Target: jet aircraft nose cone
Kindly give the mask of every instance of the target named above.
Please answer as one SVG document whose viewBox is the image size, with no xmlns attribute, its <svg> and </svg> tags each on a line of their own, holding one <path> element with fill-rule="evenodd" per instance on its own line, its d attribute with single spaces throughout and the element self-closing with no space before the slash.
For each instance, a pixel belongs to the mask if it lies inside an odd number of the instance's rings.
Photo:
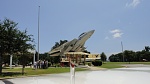
<svg viewBox="0 0 150 84">
<path fill-rule="evenodd" d="M 93 34 L 95 30 L 92 30 L 88 32 L 92 33 L 90 34 Z"/>
<path fill-rule="evenodd" d="M 95 30 L 90 30 L 94 33 Z"/>
</svg>

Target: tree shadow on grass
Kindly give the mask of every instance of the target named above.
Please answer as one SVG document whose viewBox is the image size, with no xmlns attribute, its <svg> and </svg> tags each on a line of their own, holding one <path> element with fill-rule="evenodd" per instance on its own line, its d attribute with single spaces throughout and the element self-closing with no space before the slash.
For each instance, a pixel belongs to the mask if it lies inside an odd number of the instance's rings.
<svg viewBox="0 0 150 84">
<path fill-rule="evenodd" d="M 2 69 L 11 69 L 8 67 L 2 67 Z M 12 69 L 13 69 L 13 68 L 12 67 Z"/>
<path fill-rule="evenodd" d="M 7 76 L 10 77 L 22 75 L 22 72 L 2 72 L 2 75 L 0 76 L 5 77 Z"/>
</svg>

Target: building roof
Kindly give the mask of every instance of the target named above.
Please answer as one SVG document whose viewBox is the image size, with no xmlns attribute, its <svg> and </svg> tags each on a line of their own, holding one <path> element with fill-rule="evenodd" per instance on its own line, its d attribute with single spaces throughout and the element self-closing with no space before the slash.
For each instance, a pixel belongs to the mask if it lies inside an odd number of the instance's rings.
<svg viewBox="0 0 150 84">
<path fill-rule="evenodd" d="M 72 55 L 76 54 L 85 55 L 90 55 L 88 53 L 80 52 L 67 52 L 63 53 L 66 55 L 67 54 L 74 54 Z"/>
</svg>

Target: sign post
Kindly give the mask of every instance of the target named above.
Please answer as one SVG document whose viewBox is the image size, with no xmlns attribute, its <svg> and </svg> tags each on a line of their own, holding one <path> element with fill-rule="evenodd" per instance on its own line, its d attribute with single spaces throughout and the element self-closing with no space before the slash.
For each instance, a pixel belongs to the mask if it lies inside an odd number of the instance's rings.
<svg viewBox="0 0 150 84">
<path fill-rule="evenodd" d="M 70 58 L 70 76 L 71 80 L 70 78 L 70 84 L 75 84 L 75 65 L 71 60 Z"/>
</svg>

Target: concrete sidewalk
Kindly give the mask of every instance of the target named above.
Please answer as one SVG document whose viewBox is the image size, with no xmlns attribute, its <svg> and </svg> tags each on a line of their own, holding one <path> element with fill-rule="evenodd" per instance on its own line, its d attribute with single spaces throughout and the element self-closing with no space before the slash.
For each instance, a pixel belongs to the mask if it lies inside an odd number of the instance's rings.
<svg viewBox="0 0 150 84">
<path fill-rule="evenodd" d="M 150 69 L 148 66 L 147 68 L 145 67 L 135 68 L 137 67 L 129 68 L 124 68 L 124 70 L 120 69 L 114 70 L 115 69 L 103 70 L 104 69 L 99 70 L 97 70 L 101 68 L 95 67 L 90 67 L 92 70 L 87 71 L 75 72 L 75 84 L 94 84 L 92 83 L 99 84 L 149 84 L 150 72 L 149 73 Z M 40 76 L 30 77 L 18 78 L 8 79 L 0 80 L 0 84 L 70 84 L 70 73 L 62 73 L 58 74 L 49 74 Z M 140 71 L 132 71 L 128 69 L 138 70 Z M 146 70 L 148 71 L 145 71 Z"/>
</svg>

